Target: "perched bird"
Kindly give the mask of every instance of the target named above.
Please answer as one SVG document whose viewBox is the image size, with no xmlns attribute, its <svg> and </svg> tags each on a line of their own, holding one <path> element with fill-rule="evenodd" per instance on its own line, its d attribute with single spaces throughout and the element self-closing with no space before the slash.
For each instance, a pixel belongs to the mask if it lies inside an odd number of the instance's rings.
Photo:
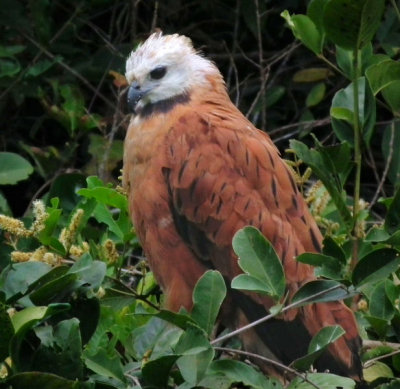
<svg viewBox="0 0 400 389">
<path fill-rule="evenodd" d="M 237 231 L 248 224 L 257 227 L 273 245 L 283 265 L 289 298 L 305 283 L 315 278 L 312 266 L 296 262 L 296 256 L 304 252 L 320 252 L 322 236 L 303 199 L 288 168 L 268 135 L 254 127 L 234 105 L 229 98 L 222 76 L 214 64 L 195 51 L 189 38 L 175 34 L 166 36 L 158 32 L 153 34 L 128 57 L 126 65 L 126 77 L 129 83 L 128 104 L 135 114 L 131 120 L 125 140 L 124 153 L 123 181 L 129 197 L 130 212 L 139 238 L 154 274 L 166 296 L 165 307 L 177 312 L 182 306 L 190 311 L 192 304 L 192 292 L 197 281 L 205 271 L 211 268 L 219 270 L 228 283 L 241 272 L 237 258 L 232 249 L 232 238 Z M 361 344 L 353 312 L 341 301 L 309 305 L 289 311 L 280 318 L 267 322 L 244 333 L 242 340 L 247 350 L 265 355 L 287 364 L 306 353 L 309 341 L 322 327 L 339 324 L 347 333 L 329 347 L 329 353 L 318 362 L 317 367 L 358 379 L 362 375 L 358 352 Z M 222 319 L 227 325 L 238 327 L 266 315 L 273 302 L 269 298 L 254 294 L 230 290 L 228 301 L 223 308 Z M 266 372 L 275 373 L 272 366 L 262 366 Z"/>
</svg>

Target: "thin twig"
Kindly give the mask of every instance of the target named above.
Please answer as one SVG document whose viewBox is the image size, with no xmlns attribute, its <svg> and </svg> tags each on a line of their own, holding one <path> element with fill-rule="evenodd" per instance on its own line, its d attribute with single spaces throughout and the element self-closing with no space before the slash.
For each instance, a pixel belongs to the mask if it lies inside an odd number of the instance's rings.
<svg viewBox="0 0 400 389">
<path fill-rule="evenodd" d="M 157 1 L 155 1 L 154 6 L 153 18 L 152 20 L 151 27 L 151 31 L 155 31 L 155 30 L 157 26 L 158 14 L 159 2 Z"/>
<path fill-rule="evenodd" d="M 264 69 L 263 62 L 264 62 L 263 55 L 263 48 L 261 26 L 261 18 L 259 8 L 259 0 L 254 0 L 256 11 L 257 33 L 258 46 L 259 56 L 258 60 L 260 65 L 259 70 L 260 83 L 264 92 L 267 80 L 269 73 L 267 69 Z M 261 129 L 265 131 L 266 125 L 266 100 L 265 93 L 262 93 L 261 96 Z"/>
<path fill-rule="evenodd" d="M 24 36 L 28 40 L 37 47 L 47 56 L 58 64 L 77 78 L 89 89 L 93 92 L 97 94 L 101 99 L 105 103 L 110 107 L 114 109 L 116 105 L 112 102 L 105 96 L 99 92 L 97 90 L 90 82 L 79 73 L 68 65 L 62 61 L 56 58 L 57 57 L 45 48 L 38 42 L 31 37 L 24 33 L 25 32 L 20 31 L 20 34 Z"/>
<path fill-rule="evenodd" d="M 19 83 L 27 72 L 40 58 L 44 52 L 41 49 L 35 56 L 33 59 L 23 71 L 21 71 L 17 78 L 8 86 L 0 96 L 0 100 L 4 98 L 15 85 Z M 81 7 L 77 6 L 74 12 L 71 16 L 56 33 L 49 41 L 49 45 L 50 45 L 56 41 L 61 35 L 67 27 L 76 16 L 79 11 L 80 11 Z"/>
<path fill-rule="evenodd" d="M 319 297 L 342 287 L 342 285 L 336 285 L 332 287 L 300 300 L 294 303 L 288 305 L 278 312 L 267 315 L 240 328 L 213 340 L 210 342 L 212 345 L 220 342 L 235 336 L 241 333 L 262 323 L 271 319 L 279 314 L 281 314 L 291 309 L 298 307 L 304 303 L 308 302 L 317 297 Z"/>
<path fill-rule="evenodd" d="M 125 295 L 134 296 L 135 298 L 144 302 L 150 306 L 158 311 L 161 309 L 150 301 L 147 300 L 146 297 L 142 296 L 133 289 L 131 288 L 120 280 L 116 278 L 111 277 L 107 277 L 110 279 L 124 287 L 128 289 L 130 293 L 122 291 L 117 289 L 109 288 L 109 290 L 112 290 Z"/>
<path fill-rule="evenodd" d="M 325 118 L 317 120 L 305 121 L 293 123 L 276 128 L 268 132 L 270 136 L 272 136 L 289 129 L 294 128 L 301 126 L 310 126 L 311 128 L 323 126 L 328 125 L 330 122 L 330 117 Z"/>
<path fill-rule="evenodd" d="M 388 342 L 372 340 L 367 339 L 362 341 L 362 346 L 364 349 L 368 349 L 377 347 L 386 346 L 396 349 L 400 349 L 400 343 Z"/>
<path fill-rule="evenodd" d="M 214 347 L 216 350 L 233 353 L 250 357 L 254 359 L 258 359 L 268 363 L 277 367 L 283 370 L 293 374 L 297 376 L 314 387 L 318 389 L 320 389 L 321 388 L 308 379 L 307 380 L 306 374 L 303 374 L 294 369 L 287 366 L 277 361 L 260 355 L 245 351 L 230 348 L 220 347 Z"/>
<path fill-rule="evenodd" d="M 400 349 L 399 349 L 390 353 L 373 358 L 369 360 L 364 363 L 363 368 L 366 368 L 372 365 L 376 362 L 378 361 L 386 358 L 392 356 L 399 354 L 400 354 Z"/>
<path fill-rule="evenodd" d="M 376 202 L 382 189 L 387 177 L 390 168 L 391 160 L 392 162 L 394 143 L 394 133 L 395 129 L 394 122 L 392 122 L 391 125 L 391 130 L 389 146 L 389 154 L 388 154 L 384 170 L 381 179 L 373 197 L 368 208 L 369 209 L 373 208 L 372 207 Z"/>
</svg>

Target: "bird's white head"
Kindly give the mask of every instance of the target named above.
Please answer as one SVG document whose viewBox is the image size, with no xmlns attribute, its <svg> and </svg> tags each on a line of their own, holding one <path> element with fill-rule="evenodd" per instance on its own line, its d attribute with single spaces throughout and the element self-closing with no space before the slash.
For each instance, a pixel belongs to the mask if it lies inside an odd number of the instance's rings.
<svg viewBox="0 0 400 389">
<path fill-rule="evenodd" d="M 194 88 L 205 87 L 208 82 L 206 77 L 212 75 L 220 77 L 220 73 L 214 64 L 196 52 L 189 38 L 177 34 L 169 35 L 163 35 L 159 32 L 154 33 L 129 56 L 126 63 L 126 77 L 130 86 L 128 94 L 128 104 L 135 112 L 140 113 L 146 108 L 153 107 L 157 104 L 165 109 L 174 102 L 189 98 L 190 91 Z"/>
</svg>

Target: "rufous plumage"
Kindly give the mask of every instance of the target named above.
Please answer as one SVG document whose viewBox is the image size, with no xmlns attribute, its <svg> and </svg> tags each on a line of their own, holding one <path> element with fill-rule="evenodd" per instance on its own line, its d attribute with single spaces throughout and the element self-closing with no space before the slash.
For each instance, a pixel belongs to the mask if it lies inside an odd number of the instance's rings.
<svg viewBox="0 0 400 389">
<path fill-rule="evenodd" d="M 305 283 L 315 279 L 313 268 L 296 261 L 295 257 L 304 252 L 320 252 L 322 237 L 288 168 L 268 135 L 254 127 L 229 99 L 222 76 L 214 64 L 195 51 L 189 38 L 175 34 L 154 33 L 128 57 L 126 68 L 126 76 L 129 83 L 128 104 L 135 113 L 131 120 L 126 137 L 124 151 L 123 181 L 128 193 L 132 219 L 150 266 L 165 295 L 165 307 L 177 312 L 182 306 L 190 311 L 192 304 L 192 291 L 198 279 L 208 269 L 218 269 L 228 283 L 241 272 L 237 258 L 232 249 L 232 238 L 237 231 L 248 224 L 257 227 L 273 245 L 283 265 L 287 282 L 287 290 L 290 297 Z M 317 367 L 359 379 L 361 375 L 361 367 L 358 355 L 360 340 L 354 315 L 342 301 L 335 301 L 310 305 L 290 311 L 281 318 L 270 321 L 243 334 L 242 341 L 247 349 L 287 363 L 306 353 L 309 340 L 324 326 L 340 324 L 347 333 L 332 345 Z M 222 321 L 229 326 L 241 326 L 266 314 L 273 303 L 271 299 L 259 295 L 231 290 L 222 312 Z M 263 366 L 264 371 L 273 372 L 273 367 Z"/>
</svg>

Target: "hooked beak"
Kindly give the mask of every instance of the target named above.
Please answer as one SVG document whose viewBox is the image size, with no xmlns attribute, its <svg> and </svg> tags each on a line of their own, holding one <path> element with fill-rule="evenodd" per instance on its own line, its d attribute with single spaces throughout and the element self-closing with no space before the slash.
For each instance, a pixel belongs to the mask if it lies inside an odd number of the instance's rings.
<svg viewBox="0 0 400 389">
<path fill-rule="evenodd" d="M 136 106 L 145 94 L 146 93 L 142 91 L 140 86 L 138 82 L 134 81 L 130 86 L 128 91 L 127 98 L 127 102 L 130 110 L 135 114 L 135 110 Z"/>
</svg>

